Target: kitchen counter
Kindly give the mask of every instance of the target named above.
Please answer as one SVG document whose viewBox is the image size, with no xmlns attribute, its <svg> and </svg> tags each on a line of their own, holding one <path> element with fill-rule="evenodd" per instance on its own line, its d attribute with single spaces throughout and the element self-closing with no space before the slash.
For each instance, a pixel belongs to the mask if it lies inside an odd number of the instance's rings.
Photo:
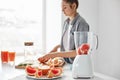
<svg viewBox="0 0 120 80">
<path fill-rule="evenodd" d="M 0 62 L 0 80 L 33 80 L 28 78 L 27 79 L 25 71 L 22 69 L 15 69 L 14 66 L 10 66 L 9 64 L 1 64 Z M 106 76 L 106 75 L 94 72 L 94 77 L 90 79 L 73 79 L 72 76 L 72 72 L 70 66 L 71 68 L 71 64 L 65 64 L 65 65 L 63 69 L 64 71 L 62 72 L 64 72 L 61 78 L 56 79 L 59 80 L 118 80 L 118 79 L 108 76 Z"/>
</svg>

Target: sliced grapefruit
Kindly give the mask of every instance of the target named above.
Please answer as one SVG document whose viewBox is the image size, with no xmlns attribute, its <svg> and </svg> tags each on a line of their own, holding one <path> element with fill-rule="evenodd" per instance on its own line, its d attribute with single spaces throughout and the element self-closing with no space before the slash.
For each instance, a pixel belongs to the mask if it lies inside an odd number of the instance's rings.
<svg viewBox="0 0 120 80">
<path fill-rule="evenodd" d="M 36 68 L 30 66 L 26 66 L 25 70 L 28 75 L 33 76 L 36 74 L 37 70 Z"/>
<path fill-rule="evenodd" d="M 50 69 L 48 72 L 47 78 L 48 77 L 49 78 L 53 78 L 54 76 L 54 75 Z"/>
<path fill-rule="evenodd" d="M 88 54 L 89 48 L 90 50 L 90 45 L 87 43 L 83 43 L 78 49 L 78 53 L 79 55 L 84 54 Z"/>
<path fill-rule="evenodd" d="M 40 66 L 39 69 L 42 70 L 42 74 L 44 75 L 48 75 L 47 74 L 50 69 L 50 66 L 44 65 L 42 66 Z"/>
<path fill-rule="evenodd" d="M 35 77 L 38 78 L 42 77 L 42 70 L 38 69 L 37 70 Z"/>
<path fill-rule="evenodd" d="M 62 72 L 62 68 L 60 67 L 53 67 L 55 68 L 51 68 L 51 72 L 55 75 L 53 76 L 60 76 Z"/>
<path fill-rule="evenodd" d="M 52 67 L 57 67 L 61 65 L 61 61 L 63 60 L 60 60 L 60 59 L 56 57 L 57 58 L 49 59 L 47 63 L 47 64 Z"/>
</svg>

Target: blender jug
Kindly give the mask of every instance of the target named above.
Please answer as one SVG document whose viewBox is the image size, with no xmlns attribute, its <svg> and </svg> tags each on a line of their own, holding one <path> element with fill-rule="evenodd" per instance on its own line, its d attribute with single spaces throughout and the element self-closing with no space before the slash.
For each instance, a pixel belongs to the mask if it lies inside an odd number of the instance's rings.
<svg viewBox="0 0 120 80">
<path fill-rule="evenodd" d="M 98 39 L 97 35 L 93 34 L 95 33 L 89 32 L 85 32 L 86 31 L 82 32 L 74 32 L 74 36 L 75 44 L 77 55 L 74 60 L 72 68 L 72 74 L 73 78 L 77 79 L 82 78 L 92 78 L 93 76 L 93 69 L 92 64 L 91 53 L 93 53 L 93 50 L 96 50 L 98 46 Z M 96 42 L 96 46 L 95 43 L 92 42 Z"/>
</svg>

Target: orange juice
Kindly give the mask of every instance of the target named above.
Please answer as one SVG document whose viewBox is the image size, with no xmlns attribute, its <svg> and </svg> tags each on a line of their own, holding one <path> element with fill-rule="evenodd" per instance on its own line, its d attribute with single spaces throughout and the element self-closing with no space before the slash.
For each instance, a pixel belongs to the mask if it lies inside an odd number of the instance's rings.
<svg viewBox="0 0 120 80">
<path fill-rule="evenodd" d="M 8 51 L 1 51 L 1 60 L 4 64 L 5 61 L 7 63 L 9 59 L 8 60 L 9 54 L 8 56 Z"/>
<path fill-rule="evenodd" d="M 9 54 L 9 61 L 14 61 L 15 59 L 15 52 L 8 52 Z"/>
</svg>

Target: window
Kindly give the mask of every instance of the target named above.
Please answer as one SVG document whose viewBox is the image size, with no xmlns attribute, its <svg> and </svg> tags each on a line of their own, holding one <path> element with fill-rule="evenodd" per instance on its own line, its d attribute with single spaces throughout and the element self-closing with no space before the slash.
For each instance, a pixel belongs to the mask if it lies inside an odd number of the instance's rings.
<svg viewBox="0 0 120 80">
<path fill-rule="evenodd" d="M 42 5 L 42 0 L 0 0 L 0 47 L 2 50 L 3 46 L 6 48 L 8 48 L 13 47 L 11 48 L 17 49 L 15 50 L 19 52 L 23 51 L 24 43 L 26 41 L 32 41 L 34 42 L 34 46 L 38 46 L 36 47 L 40 49 L 38 50 L 42 50 L 42 8 L 43 10 Z"/>
<path fill-rule="evenodd" d="M 0 0 L 0 48 L 2 49 L 3 47 L 7 48 L 12 48 L 16 50 L 18 54 L 19 53 L 23 53 L 24 42 L 27 41 L 33 41 L 35 45 L 37 50 L 41 52 L 46 52 L 51 50 L 55 45 L 60 43 L 61 35 L 61 16 L 62 18 L 61 11 L 61 0 Z"/>
</svg>

